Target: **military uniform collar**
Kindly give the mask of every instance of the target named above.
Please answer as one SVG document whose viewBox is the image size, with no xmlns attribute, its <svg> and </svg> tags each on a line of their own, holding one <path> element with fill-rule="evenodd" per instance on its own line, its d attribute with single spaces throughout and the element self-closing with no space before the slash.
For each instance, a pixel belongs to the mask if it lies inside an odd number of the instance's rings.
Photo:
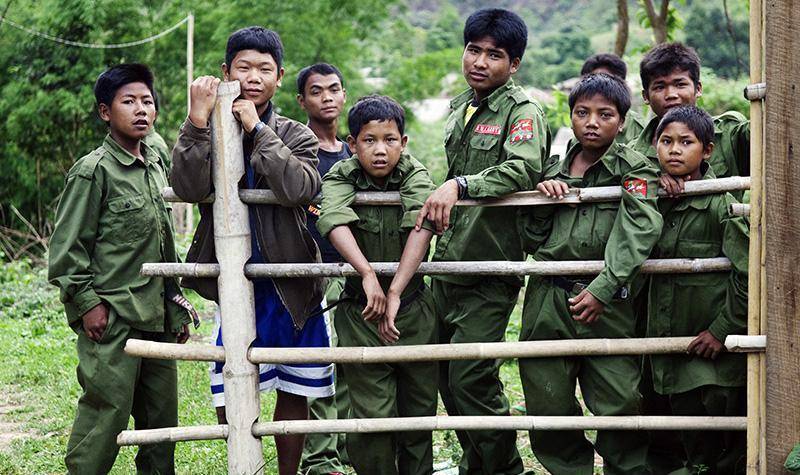
<svg viewBox="0 0 800 475">
<path fill-rule="evenodd" d="M 103 146 L 106 152 L 114 158 L 124 166 L 130 166 L 137 162 L 138 158 L 134 156 L 126 150 L 113 139 L 109 132 L 104 139 Z M 145 163 L 149 164 L 155 160 L 155 154 L 144 142 L 140 142 L 140 146 L 142 151 Z"/>
<path fill-rule="evenodd" d="M 510 90 L 515 87 L 515 83 L 511 77 L 505 84 L 499 87 L 488 96 L 481 101 L 481 105 L 486 103 L 488 108 L 494 112 L 499 111 L 500 104 Z M 451 110 L 455 110 L 467 103 L 473 101 L 475 96 L 473 89 L 469 89 L 456 96 L 450 103 Z"/>
<path fill-rule="evenodd" d="M 348 162 L 343 165 L 343 174 L 355 179 L 357 187 L 361 189 L 369 189 L 381 191 L 385 191 L 389 189 L 390 185 L 399 184 L 403 178 L 404 172 L 409 164 L 410 156 L 406 152 L 402 153 L 396 166 L 392 172 L 387 178 L 382 187 L 374 182 L 373 178 L 366 173 L 360 165 L 357 154 L 352 155 Z"/>
<path fill-rule="evenodd" d="M 619 143 L 615 139 L 604 154 L 600 158 L 597 162 L 590 167 L 587 171 L 593 167 L 598 163 L 602 164 L 611 174 L 615 174 L 618 164 L 616 159 L 622 151 L 621 149 L 623 145 Z M 577 141 L 569 149 L 566 154 L 561 166 L 561 172 L 566 176 L 570 176 L 569 173 L 570 164 L 575 157 L 582 149 L 582 145 Z"/>
</svg>

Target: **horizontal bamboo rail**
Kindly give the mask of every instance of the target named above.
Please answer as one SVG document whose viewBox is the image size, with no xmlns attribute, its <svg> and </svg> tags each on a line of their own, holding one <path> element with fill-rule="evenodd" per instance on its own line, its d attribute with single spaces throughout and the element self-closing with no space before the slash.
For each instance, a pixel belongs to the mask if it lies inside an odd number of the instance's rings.
<svg viewBox="0 0 800 475">
<path fill-rule="evenodd" d="M 416 272 L 417 274 L 432 275 L 456 275 L 515 276 L 536 275 L 583 276 L 601 273 L 605 261 L 455 261 L 453 262 L 422 262 Z M 250 278 L 261 277 L 284 278 L 312 277 L 353 276 L 359 275 L 351 265 L 342 263 L 294 263 L 290 264 L 249 264 L 245 266 L 245 275 Z M 724 272 L 730 270 L 730 261 L 726 258 L 684 258 L 682 259 L 651 259 L 644 262 L 640 272 L 647 274 L 693 273 L 702 272 Z M 219 275 L 219 266 L 215 264 L 146 263 L 142 265 L 141 274 L 146 276 L 175 277 L 214 278 Z M 371 263 L 377 275 L 386 276 L 395 274 L 398 266 L 396 262 Z"/>
<path fill-rule="evenodd" d="M 746 417 L 671 416 L 431 416 L 427 417 L 406 417 L 390 418 L 276 421 L 253 424 L 253 434 L 258 437 L 291 434 L 332 433 L 374 433 L 378 432 L 493 429 L 504 430 L 687 430 L 740 431 L 746 429 Z M 117 436 L 117 443 L 122 446 L 198 440 L 226 439 L 227 435 L 227 425 L 197 426 L 141 430 L 125 430 Z"/>
<path fill-rule="evenodd" d="M 749 217 L 750 215 L 751 205 L 744 203 L 731 203 L 729 206 L 729 213 L 733 216 L 744 216 Z"/>
<path fill-rule="evenodd" d="M 572 189 L 562 200 L 554 200 L 537 191 L 529 191 L 514 193 L 501 198 L 480 200 L 470 199 L 457 201 L 457 206 L 485 206 L 489 207 L 508 206 L 527 206 L 561 204 L 575 204 L 593 202 L 617 201 L 621 199 L 622 191 L 621 187 L 609 186 L 578 189 Z M 683 195 L 687 196 L 720 193 L 731 191 L 742 191 L 750 188 L 750 177 L 727 177 L 718 179 L 696 181 L 686 183 Z M 364 205 L 383 206 L 400 205 L 399 192 L 358 192 L 355 198 L 354 205 Z M 242 202 L 250 204 L 280 204 L 273 192 L 269 190 L 239 190 L 239 196 Z M 165 201 L 172 202 L 179 202 L 183 201 L 174 193 L 173 188 L 164 188 L 161 193 Z M 212 194 L 201 202 L 210 204 L 214 199 Z M 313 199 L 316 204 L 321 201 L 321 194 Z M 659 190 L 659 196 L 665 196 L 664 190 Z"/>
<path fill-rule="evenodd" d="M 313 363 L 355 363 L 359 364 L 376 363 L 455 360 L 534 358 L 565 356 L 599 356 L 684 353 L 693 337 L 548 340 L 516 342 L 471 343 L 368 347 L 296 348 L 250 348 L 248 358 L 253 363 L 279 363 L 290 364 Z M 225 362 L 224 348 L 212 345 L 202 344 L 185 345 L 134 339 L 128 339 L 124 350 L 129 355 L 146 358 Z M 729 335 L 724 343 L 728 351 L 737 353 L 762 352 L 766 346 L 765 336 Z"/>
</svg>

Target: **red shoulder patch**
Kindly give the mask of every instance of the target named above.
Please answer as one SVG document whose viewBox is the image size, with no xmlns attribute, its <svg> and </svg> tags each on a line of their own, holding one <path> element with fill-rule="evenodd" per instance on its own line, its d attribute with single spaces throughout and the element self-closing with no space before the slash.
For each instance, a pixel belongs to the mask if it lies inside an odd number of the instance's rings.
<svg viewBox="0 0 800 475">
<path fill-rule="evenodd" d="M 629 193 L 633 196 L 643 198 L 647 198 L 647 184 L 646 180 L 642 179 L 634 179 L 632 180 L 626 180 L 623 184 L 623 188 Z"/>
<path fill-rule="evenodd" d="M 478 124 L 475 129 L 475 133 L 479 134 L 496 135 L 500 135 L 502 130 L 499 125 L 483 124 Z"/>
<path fill-rule="evenodd" d="M 525 141 L 532 139 L 534 134 L 533 123 L 533 119 L 520 119 L 513 124 L 510 130 L 509 137 L 509 143 L 515 143 Z"/>
</svg>

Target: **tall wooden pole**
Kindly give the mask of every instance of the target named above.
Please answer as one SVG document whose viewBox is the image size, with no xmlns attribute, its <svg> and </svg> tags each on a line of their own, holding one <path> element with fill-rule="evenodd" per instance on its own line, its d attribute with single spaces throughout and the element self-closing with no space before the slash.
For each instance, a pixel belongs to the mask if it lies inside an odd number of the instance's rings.
<svg viewBox="0 0 800 475">
<path fill-rule="evenodd" d="M 186 66 L 187 70 L 187 117 L 191 101 L 190 92 L 194 74 L 193 52 L 194 48 L 194 16 L 191 11 L 188 15 L 187 28 L 187 62 Z M 190 203 L 185 205 L 183 221 L 186 232 L 191 233 L 194 229 L 194 205 Z"/>
<path fill-rule="evenodd" d="M 213 204 L 214 242 L 220 269 L 218 280 L 219 302 L 225 357 L 223 372 L 228 426 L 228 473 L 236 475 L 260 473 L 263 467 L 262 441 L 252 435 L 252 428 L 260 413 L 257 366 L 247 360 L 247 351 L 256 336 L 253 283 L 244 276 L 243 269 L 251 254 L 251 240 L 248 207 L 239 200 L 238 183 L 244 172 L 242 130 L 231 111 L 233 101 L 240 95 L 239 81 L 220 83 L 217 102 L 211 118 L 213 177 L 216 200 Z"/>
<path fill-rule="evenodd" d="M 751 161 L 750 222 L 748 326 L 748 334 L 753 335 L 763 334 L 761 303 L 762 303 L 763 241 L 762 225 L 763 217 L 763 100 L 750 102 L 751 141 L 750 146 Z M 765 354 L 753 354 L 748 356 L 747 389 L 747 475 L 760 475 L 765 473 L 766 467 L 764 462 L 765 406 Z M 750 84 L 763 83 L 763 0 L 750 0 Z"/>
<path fill-rule="evenodd" d="M 795 121 L 800 106 L 800 0 L 771 0 L 765 4 L 765 80 L 767 84 L 767 96 L 765 102 L 765 126 L 764 195 L 763 237 L 765 254 L 766 282 L 761 298 L 766 305 L 766 311 L 761 314 L 766 317 L 768 349 L 766 355 L 766 474 L 784 473 L 783 464 L 789 452 L 800 440 L 800 339 L 800 248 L 797 241 L 800 234 L 800 208 L 793 190 L 800 188 L 800 158 L 794 146 L 800 147 L 800 129 Z"/>
</svg>

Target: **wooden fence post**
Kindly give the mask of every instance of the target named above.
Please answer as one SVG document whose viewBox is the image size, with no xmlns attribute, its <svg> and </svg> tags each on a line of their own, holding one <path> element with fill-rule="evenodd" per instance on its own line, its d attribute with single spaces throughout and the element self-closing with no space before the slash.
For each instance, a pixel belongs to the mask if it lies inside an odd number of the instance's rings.
<svg viewBox="0 0 800 475">
<path fill-rule="evenodd" d="M 258 367 L 247 360 L 247 352 L 256 335 L 253 284 L 243 274 L 244 265 L 251 255 L 251 240 L 248 207 L 239 200 L 238 183 L 244 172 L 242 130 L 231 111 L 232 103 L 240 94 L 239 81 L 220 83 L 217 102 L 211 117 L 213 177 L 216 199 L 213 204 L 215 250 L 220 268 L 218 280 L 219 304 L 226 360 L 223 370 L 228 428 L 228 473 L 238 475 L 260 473 L 263 469 L 263 457 L 261 440 L 253 436 L 252 429 L 260 414 L 258 383 Z"/>
<path fill-rule="evenodd" d="M 786 473 L 782 465 L 792 447 L 800 441 L 800 338 L 800 257 L 800 207 L 794 192 L 800 184 L 800 149 L 794 150 L 795 145 L 800 146 L 800 130 L 795 120 L 800 104 L 800 2 L 792 0 L 770 0 L 764 3 L 765 25 L 765 78 L 768 90 L 765 105 L 764 213 L 763 232 L 765 256 L 766 282 L 761 297 L 766 306 L 766 312 L 762 311 L 762 318 L 766 318 L 768 348 L 766 354 L 766 423 L 766 472 L 770 474 Z"/>
</svg>

